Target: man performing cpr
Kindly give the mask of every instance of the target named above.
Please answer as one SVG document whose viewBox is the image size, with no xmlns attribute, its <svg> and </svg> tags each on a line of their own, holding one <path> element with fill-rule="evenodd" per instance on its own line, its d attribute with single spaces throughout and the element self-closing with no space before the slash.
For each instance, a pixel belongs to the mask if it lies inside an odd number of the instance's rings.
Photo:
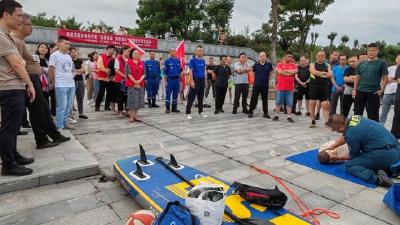
<svg viewBox="0 0 400 225">
<path fill-rule="evenodd" d="M 345 162 L 346 172 L 352 175 L 374 184 L 385 187 L 390 187 L 393 183 L 386 173 L 391 165 L 399 161 L 400 159 L 400 145 L 396 138 L 384 127 L 380 124 L 374 121 L 361 116 L 353 116 L 346 119 L 344 116 L 335 114 L 330 117 L 327 125 L 334 131 L 344 135 L 340 136 L 330 148 L 332 150 L 337 148 L 347 143 L 349 150 L 349 161 Z"/>
</svg>

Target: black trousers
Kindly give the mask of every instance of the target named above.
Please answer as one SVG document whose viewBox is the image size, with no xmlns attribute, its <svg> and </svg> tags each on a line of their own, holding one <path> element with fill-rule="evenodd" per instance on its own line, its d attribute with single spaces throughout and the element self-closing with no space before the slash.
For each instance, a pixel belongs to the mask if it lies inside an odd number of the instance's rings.
<svg viewBox="0 0 400 225">
<path fill-rule="evenodd" d="M 398 85 L 398 87 L 396 95 L 394 111 L 394 115 L 391 132 L 396 138 L 400 138 L 400 85 Z"/>
<path fill-rule="evenodd" d="M 17 134 L 21 127 L 23 118 L 24 112 L 26 108 L 25 102 L 26 94 L 25 90 L 5 90 L 0 92 L 0 100 L 1 116 L 0 139 L 0 159 L 1 157 L 3 167 L 7 167 L 15 164 L 15 158 L 17 153 L 16 149 L 17 145 Z"/>
<path fill-rule="evenodd" d="M 216 86 L 215 91 L 216 92 L 215 99 L 215 110 L 223 110 L 223 104 L 224 104 L 227 91 L 227 87 L 222 87 Z"/>
<path fill-rule="evenodd" d="M 48 91 L 50 92 L 43 92 L 43 94 L 47 104 L 49 107 L 51 114 L 51 115 L 55 116 L 56 114 L 56 106 L 55 93 L 55 89 L 51 89 L 51 90 Z"/>
<path fill-rule="evenodd" d="M 380 101 L 380 97 L 376 94 L 372 92 L 363 92 L 357 91 L 357 94 L 355 99 L 354 112 L 355 115 L 363 115 L 364 110 L 366 107 L 368 118 L 377 122 L 379 122 L 379 115 Z"/>
<path fill-rule="evenodd" d="M 84 80 L 77 80 L 75 81 L 76 95 L 75 93 L 78 109 L 79 115 L 83 115 L 83 104 L 85 93 L 85 87 Z"/>
<path fill-rule="evenodd" d="M 190 87 L 189 91 L 187 104 L 186 109 L 186 114 L 191 114 L 191 110 L 193 103 L 197 96 L 198 110 L 198 112 L 201 113 L 203 112 L 203 104 L 205 88 L 205 79 L 194 79 L 195 87 L 194 89 Z"/>
<path fill-rule="evenodd" d="M 247 101 L 249 89 L 249 85 L 247 84 L 235 84 L 235 93 L 233 110 L 236 111 L 239 105 L 239 100 L 241 96 L 242 98 L 242 107 L 244 111 L 247 111 Z"/>
<path fill-rule="evenodd" d="M 344 93 L 342 92 L 337 93 L 339 92 L 333 93 L 332 91 L 331 96 L 331 102 L 330 115 L 336 114 L 337 110 L 338 101 L 340 100 L 340 106 L 339 110 L 340 114 L 343 114 L 343 105 Z"/>
<path fill-rule="evenodd" d="M 109 89 L 110 91 L 106 94 L 110 96 L 109 99 L 111 103 L 118 103 L 118 98 L 120 86 L 120 83 L 115 83 L 117 82 L 110 81 L 108 85 L 109 85 Z"/>
<path fill-rule="evenodd" d="M 350 110 L 351 107 L 354 101 L 354 100 L 352 96 L 353 95 L 345 95 L 347 94 L 343 95 L 343 116 L 345 116 L 347 118 L 349 114 Z"/>
<path fill-rule="evenodd" d="M 107 92 L 106 96 L 105 105 L 104 109 L 109 109 L 110 107 L 110 106 L 112 87 L 110 84 L 110 82 L 100 80 L 99 83 L 99 91 L 97 97 L 95 106 L 96 108 L 100 108 L 101 103 L 103 100 L 105 93 Z"/>
<path fill-rule="evenodd" d="M 51 137 L 53 140 L 61 137 L 60 133 L 57 129 L 50 114 L 50 110 L 44 97 L 39 76 L 35 75 L 29 75 L 34 87 L 36 94 L 35 100 L 31 103 L 27 100 L 27 105 L 29 112 L 30 121 L 37 145 L 45 144 L 50 141 L 47 136 Z"/>
<path fill-rule="evenodd" d="M 26 107 L 23 115 L 22 126 L 28 126 L 29 124 L 27 110 L 27 109 Z"/>
<path fill-rule="evenodd" d="M 297 111 L 296 109 L 297 105 L 297 101 L 299 93 L 297 90 L 295 90 L 293 95 L 293 99 L 292 112 L 296 112 Z M 286 106 L 286 101 L 285 103 L 285 108 Z M 299 112 L 301 109 L 298 109 Z"/>
<path fill-rule="evenodd" d="M 118 111 L 121 112 L 125 109 L 126 109 L 127 100 L 127 96 L 121 88 L 121 83 L 117 83 L 116 86 L 116 90 L 115 88 L 117 101 L 118 107 Z"/>
<path fill-rule="evenodd" d="M 263 111 L 264 114 L 268 114 L 268 93 L 269 87 L 261 87 L 253 86 L 252 95 L 250 103 L 250 113 L 253 113 L 257 105 L 258 101 L 259 95 L 261 95 Z"/>
</svg>

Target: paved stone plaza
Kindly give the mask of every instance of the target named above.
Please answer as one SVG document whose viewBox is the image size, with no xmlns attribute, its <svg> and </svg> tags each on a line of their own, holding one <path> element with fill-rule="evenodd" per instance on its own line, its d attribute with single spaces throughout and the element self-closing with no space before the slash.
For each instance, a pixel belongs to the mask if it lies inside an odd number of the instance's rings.
<svg viewBox="0 0 400 225">
<path fill-rule="evenodd" d="M 386 189 L 380 188 L 371 189 L 283 160 L 286 156 L 320 146 L 324 142 L 333 139 L 338 135 L 323 128 L 321 120 L 316 129 L 308 129 L 309 119 L 303 116 L 295 116 L 295 124 L 288 123 L 285 116 L 281 116 L 280 121 L 276 122 L 262 118 L 259 111 L 253 119 L 248 119 L 246 114 L 231 115 L 231 105 L 225 104 L 225 114 L 214 115 L 212 109 L 205 109 L 210 118 L 203 119 L 193 112 L 193 121 L 187 121 L 183 113 L 166 115 L 163 109 L 145 109 L 140 112 L 145 123 L 130 124 L 125 120 L 118 119 L 109 112 L 93 113 L 93 108 L 85 107 L 90 120 L 80 121 L 72 133 L 79 142 L 99 161 L 101 170 L 111 175 L 114 161 L 138 153 L 138 143 L 142 144 L 149 154 L 167 157 L 172 152 L 180 162 L 197 168 L 227 181 L 238 181 L 263 187 L 271 187 L 275 185 L 275 181 L 265 175 L 258 174 L 245 166 L 254 164 L 270 171 L 279 176 L 312 208 L 327 208 L 340 214 L 340 220 L 334 220 L 326 216 L 318 217 L 322 225 L 336 224 L 343 225 L 369 225 L 400 224 L 400 217 L 395 215 L 382 201 Z M 124 224 L 127 216 L 131 211 L 140 208 L 117 182 L 99 182 L 100 175 L 0 195 L 0 224 L 21 224 L 71 225 Z M 289 200 L 286 208 L 298 211 L 294 202 Z M 20 141 L 28 142 L 34 141 L 20 138 Z M 183 105 L 178 105 L 183 112 Z M 270 109 L 274 105 L 271 100 Z M 388 120 L 392 119 L 391 113 Z"/>
</svg>

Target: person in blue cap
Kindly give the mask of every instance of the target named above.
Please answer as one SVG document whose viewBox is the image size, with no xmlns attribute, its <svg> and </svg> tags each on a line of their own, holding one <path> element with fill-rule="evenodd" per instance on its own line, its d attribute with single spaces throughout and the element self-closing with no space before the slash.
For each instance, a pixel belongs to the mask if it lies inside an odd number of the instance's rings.
<svg viewBox="0 0 400 225">
<path fill-rule="evenodd" d="M 158 91 L 160 83 L 160 62 L 155 59 L 156 55 L 154 51 L 150 51 L 149 56 L 150 54 L 150 59 L 146 61 L 145 62 L 145 77 L 147 93 L 148 107 L 150 108 L 154 107 L 158 108 L 159 107 L 156 103 L 156 98 Z"/>
<path fill-rule="evenodd" d="M 345 164 L 346 172 L 356 177 L 358 177 L 370 183 L 385 187 L 389 187 L 393 185 L 393 181 L 388 176 L 385 171 L 389 171 L 389 167 L 399 161 L 400 161 L 400 144 L 394 136 L 384 126 L 373 120 L 357 115 L 346 118 L 342 115 L 334 114 L 329 119 L 327 125 L 334 131 L 342 134 L 331 147 L 332 150 L 347 143 L 349 150 L 349 160 Z"/>
<path fill-rule="evenodd" d="M 180 61 L 176 56 L 176 50 L 171 48 L 170 51 L 170 57 L 166 59 L 165 63 L 164 64 L 164 71 L 166 79 L 166 86 L 167 84 L 166 91 L 166 100 L 165 98 L 166 111 L 164 112 L 168 113 L 173 112 L 177 113 L 181 112 L 177 109 L 177 100 L 179 92 L 180 86 L 180 79 L 182 71 L 181 63 Z M 170 109 L 171 101 L 171 94 L 172 96 L 172 110 Z"/>
</svg>

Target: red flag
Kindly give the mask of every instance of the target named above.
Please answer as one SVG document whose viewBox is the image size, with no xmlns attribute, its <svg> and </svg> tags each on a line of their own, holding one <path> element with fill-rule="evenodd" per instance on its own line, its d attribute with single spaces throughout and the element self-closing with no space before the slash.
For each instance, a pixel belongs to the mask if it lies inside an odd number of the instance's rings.
<svg viewBox="0 0 400 225">
<path fill-rule="evenodd" d="M 133 39 L 128 39 L 128 44 L 130 48 L 138 50 L 140 55 L 142 56 L 145 55 L 145 51 L 136 44 L 134 43 Z"/>
<path fill-rule="evenodd" d="M 176 55 L 179 60 L 180 60 L 182 69 L 185 70 L 186 65 L 185 60 L 185 49 L 184 40 L 182 40 L 179 44 L 177 48 L 176 49 Z"/>
</svg>

